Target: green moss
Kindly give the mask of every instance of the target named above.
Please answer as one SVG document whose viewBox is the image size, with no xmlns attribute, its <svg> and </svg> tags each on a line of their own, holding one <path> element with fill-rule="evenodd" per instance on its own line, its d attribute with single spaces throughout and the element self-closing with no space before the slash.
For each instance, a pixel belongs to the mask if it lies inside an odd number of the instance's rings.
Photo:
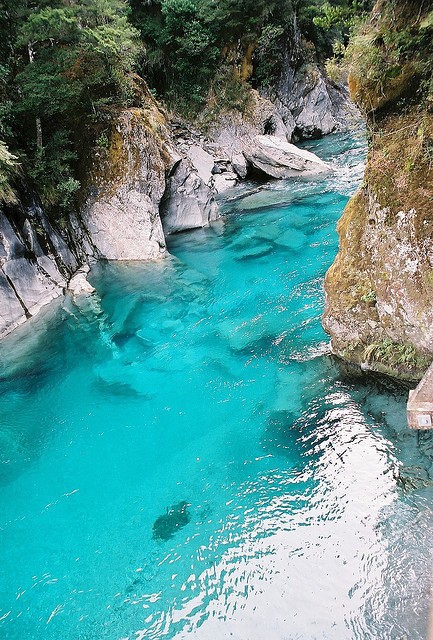
<svg viewBox="0 0 433 640">
<path fill-rule="evenodd" d="M 377 295 L 375 291 L 374 290 L 370 290 L 361 296 L 361 300 L 366 303 L 369 304 L 375 304 L 377 300 Z"/>
<path fill-rule="evenodd" d="M 380 363 L 392 369 L 421 370 L 425 370 L 429 364 L 429 360 L 425 355 L 420 353 L 412 344 L 397 343 L 392 340 L 387 338 L 380 341 L 372 343 L 365 347 L 363 353 L 363 359 L 368 363 Z"/>
</svg>

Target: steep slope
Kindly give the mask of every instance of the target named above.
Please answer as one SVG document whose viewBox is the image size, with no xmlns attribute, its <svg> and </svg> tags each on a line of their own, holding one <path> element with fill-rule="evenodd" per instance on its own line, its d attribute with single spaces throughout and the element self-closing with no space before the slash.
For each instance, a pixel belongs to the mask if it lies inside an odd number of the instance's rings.
<svg viewBox="0 0 433 640">
<path fill-rule="evenodd" d="M 144 96 L 142 108 L 121 109 L 112 122 L 106 148 L 91 151 L 84 172 L 83 199 L 80 214 L 70 213 L 66 221 L 50 220 L 43 210 L 36 195 L 24 180 L 17 187 L 18 202 L 0 206 L 0 337 L 7 334 L 27 319 L 37 314 L 42 307 L 65 292 L 72 274 L 95 259 L 138 260 L 158 259 L 167 255 L 165 238 L 160 212 L 161 202 L 164 198 L 164 217 L 169 231 L 206 225 L 217 217 L 218 211 L 211 190 L 205 185 L 193 166 L 176 151 L 165 114 L 148 93 Z M 178 227 L 172 222 L 176 217 Z"/>
<path fill-rule="evenodd" d="M 340 248 L 337 258 L 325 278 L 326 304 L 323 325 L 332 338 L 332 345 L 336 354 L 353 363 L 401 377 L 418 378 L 433 358 L 433 172 L 432 55 L 433 17 L 431 2 L 381 2 L 376 2 L 370 22 L 352 44 L 352 69 L 349 81 L 352 96 L 366 113 L 369 132 L 369 149 L 364 183 L 359 191 L 350 201 L 339 223 Z"/>
</svg>

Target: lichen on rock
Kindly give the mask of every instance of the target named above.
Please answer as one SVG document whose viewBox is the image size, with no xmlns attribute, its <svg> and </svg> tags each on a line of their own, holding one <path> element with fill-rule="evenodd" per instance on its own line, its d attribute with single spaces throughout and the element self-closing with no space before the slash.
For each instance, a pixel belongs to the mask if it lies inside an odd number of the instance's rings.
<svg viewBox="0 0 433 640">
<path fill-rule="evenodd" d="M 416 64 L 419 74 L 423 67 L 415 60 L 407 61 L 403 59 L 398 71 L 388 76 L 386 67 L 382 71 L 384 79 L 380 85 L 356 72 L 350 83 L 353 94 L 365 111 L 369 130 L 369 149 L 363 186 L 349 202 L 338 225 L 340 244 L 339 252 L 325 279 L 326 302 L 323 322 L 325 330 L 331 335 L 334 352 L 348 361 L 400 377 L 419 379 L 433 358 L 433 118 L 429 105 L 429 88 L 411 94 L 412 79 L 407 78 L 408 65 Z M 374 18 L 369 28 L 374 31 L 369 40 L 379 47 L 382 58 L 395 61 L 395 52 L 390 48 L 384 53 L 390 21 L 399 20 L 399 29 L 411 24 L 411 36 L 414 40 L 424 17 L 422 8 L 404 7 L 402 2 L 397 3 L 392 17 L 383 2 L 378 2 L 373 13 Z"/>
</svg>

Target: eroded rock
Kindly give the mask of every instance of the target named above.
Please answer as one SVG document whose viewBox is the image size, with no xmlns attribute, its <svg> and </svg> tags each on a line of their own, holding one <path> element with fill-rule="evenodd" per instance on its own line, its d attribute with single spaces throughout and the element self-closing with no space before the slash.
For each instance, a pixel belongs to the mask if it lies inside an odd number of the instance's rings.
<svg viewBox="0 0 433 640">
<path fill-rule="evenodd" d="M 213 194 L 189 161 L 184 159 L 176 165 L 168 179 L 165 193 L 160 206 L 162 223 L 165 234 L 206 226 L 218 218 L 218 207 L 214 199 Z"/>
<path fill-rule="evenodd" d="M 325 173 L 329 173 L 331 170 L 330 166 L 313 153 L 299 148 L 289 143 L 270 135 L 263 135 L 254 137 L 251 147 L 245 152 L 245 156 L 248 162 L 256 169 L 273 178 L 284 178 L 297 177 L 301 175 L 306 176 L 313 176 Z"/>
<path fill-rule="evenodd" d="M 348 92 L 345 88 L 330 81 L 317 65 L 308 63 L 296 68 L 289 64 L 284 66 L 277 93 L 276 105 L 283 121 L 290 122 L 293 129 L 294 139 L 317 138 L 333 132 L 347 129 L 353 121 L 360 119 L 360 114 L 349 98 Z"/>
<path fill-rule="evenodd" d="M 87 295 L 92 293 L 96 290 L 89 282 L 87 279 L 87 276 L 90 270 L 89 265 L 84 265 L 73 275 L 68 284 L 67 289 L 74 295 L 72 296 Z"/>
<path fill-rule="evenodd" d="M 67 278 L 77 265 L 76 259 L 58 232 L 51 224 L 41 209 L 34 201 L 28 207 L 23 204 L 16 205 L 7 212 L 0 209 L 0 337 L 4 336 L 32 316 L 38 313 L 41 308 L 63 294 Z"/>
</svg>

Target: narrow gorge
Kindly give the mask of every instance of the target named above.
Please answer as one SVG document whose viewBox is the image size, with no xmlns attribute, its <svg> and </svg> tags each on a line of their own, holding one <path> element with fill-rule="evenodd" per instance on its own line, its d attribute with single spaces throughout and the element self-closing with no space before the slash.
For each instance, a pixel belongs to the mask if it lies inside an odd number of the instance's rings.
<svg viewBox="0 0 433 640">
<path fill-rule="evenodd" d="M 409 431 L 406 416 L 407 393 L 432 362 L 432 70 L 433 2 L 392 0 L 86 0 L 82 2 L 5 0 L 0 10 L 0 542 L 3 553 L 0 580 L 0 636 L 6 640 L 216 640 L 318 640 L 428 640 L 431 615 L 433 496 L 433 433 Z"/>
</svg>

